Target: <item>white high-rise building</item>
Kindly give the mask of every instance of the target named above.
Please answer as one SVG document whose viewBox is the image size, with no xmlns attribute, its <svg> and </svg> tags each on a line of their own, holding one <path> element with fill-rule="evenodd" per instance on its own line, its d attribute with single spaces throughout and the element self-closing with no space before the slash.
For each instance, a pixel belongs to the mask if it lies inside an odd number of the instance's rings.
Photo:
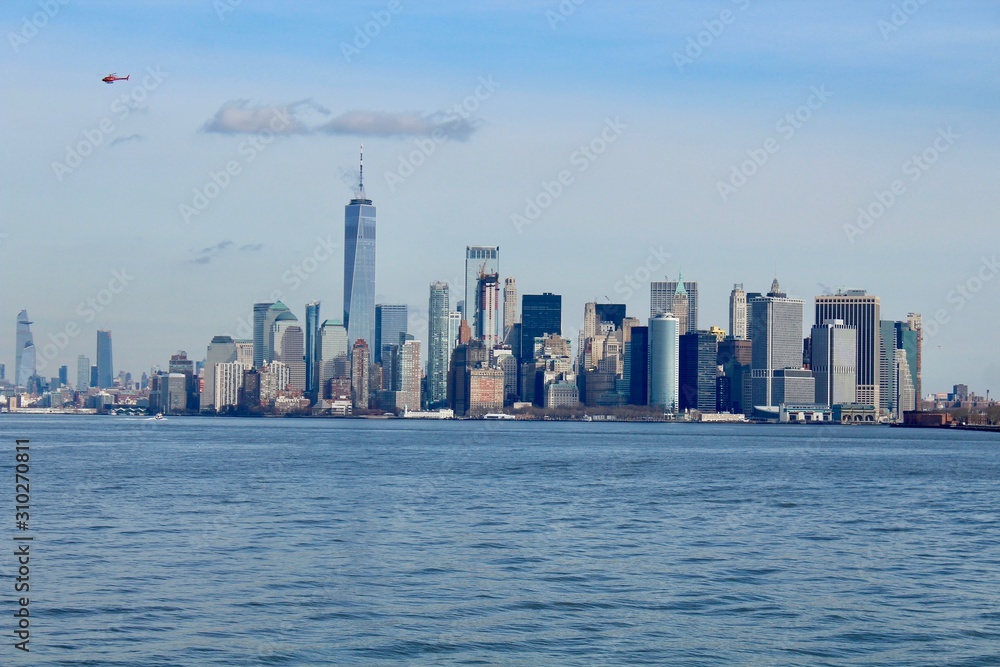
<svg viewBox="0 0 1000 667">
<path fill-rule="evenodd" d="M 504 320 L 503 332 L 501 340 L 507 341 L 510 335 L 514 324 L 518 322 L 518 308 L 517 304 L 518 294 L 516 280 L 512 277 L 507 277 L 504 282 L 504 286 L 503 295 L 504 303 L 503 322 Z"/>
<path fill-rule="evenodd" d="M 214 374 L 214 394 L 213 405 L 216 412 L 222 412 L 230 408 L 238 407 L 240 393 L 243 383 L 245 364 L 238 362 L 229 363 L 219 363 L 215 365 Z M 251 367 L 252 365 L 252 348 L 251 350 Z"/>
<path fill-rule="evenodd" d="M 730 335 L 737 340 L 747 340 L 747 295 L 742 283 L 735 284 L 730 296 L 729 309 L 729 323 Z"/>
<path fill-rule="evenodd" d="M 286 391 L 290 382 L 290 373 L 287 365 L 281 362 L 276 361 L 265 365 L 260 372 L 260 389 L 262 402 L 266 402 L 272 400 L 277 396 L 278 392 Z"/>
</svg>

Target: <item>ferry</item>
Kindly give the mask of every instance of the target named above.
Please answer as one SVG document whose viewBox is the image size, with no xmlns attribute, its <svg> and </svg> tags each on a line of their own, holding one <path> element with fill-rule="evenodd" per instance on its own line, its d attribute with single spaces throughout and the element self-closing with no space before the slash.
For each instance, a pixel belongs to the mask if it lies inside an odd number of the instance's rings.
<svg viewBox="0 0 1000 667">
<path fill-rule="evenodd" d="M 488 420 L 513 420 L 517 418 L 514 415 L 505 413 L 488 413 L 484 415 L 483 419 Z"/>
</svg>

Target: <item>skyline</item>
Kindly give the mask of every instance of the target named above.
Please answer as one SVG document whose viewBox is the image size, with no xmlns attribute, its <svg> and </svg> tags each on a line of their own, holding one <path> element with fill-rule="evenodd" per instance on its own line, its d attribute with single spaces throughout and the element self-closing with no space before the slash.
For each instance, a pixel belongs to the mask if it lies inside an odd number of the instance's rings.
<svg viewBox="0 0 1000 667">
<path fill-rule="evenodd" d="M 213 335 L 235 334 L 255 302 L 270 301 L 275 289 L 300 318 L 308 301 L 322 301 L 322 320 L 341 313 L 343 207 L 350 198 L 359 142 L 367 144 L 367 194 L 381 210 L 376 303 L 409 304 L 415 336 L 426 346 L 427 288 L 432 281 L 449 281 L 453 300 L 464 287 L 460 254 L 468 244 L 503 246 L 503 277 L 515 277 L 521 294 L 561 293 L 567 336 L 582 326 L 584 303 L 609 297 L 640 317 L 649 310 L 648 279 L 698 281 L 701 326 L 728 326 L 727 299 L 734 282 L 761 293 L 776 275 L 791 296 L 804 299 L 855 287 L 881 298 L 884 320 L 921 312 L 927 327 L 939 310 L 948 318 L 925 343 L 924 393 L 964 382 L 982 393 L 1000 382 L 1000 362 L 984 361 L 965 341 L 970 332 L 998 331 L 993 225 L 996 86 L 996 7 L 981 1 L 925 6 L 886 32 L 894 3 L 796 3 L 797 14 L 750 2 L 701 2 L 666 8 L 639 2 L 624 8 L 583 3 L 564 16 L 555 2 L 491 3 L 481 7 L 371 3 L 345 11 L 310 2 L 293 7 L 231 3 L 218 15 L 210 2 L 64 4 L 24 43 L 12 39 L 39 9 L 38 3 L 16 2 L 4 6 L 2 135 L 12 159 L 3 165 L 5 279 L 4 312 L 30 311 L 38 350 L 72 324 L 80 331 L 42 373 L 48 377 L 81 354 L 94 359 L 96 329 L 114 331 L 116 366 L 138 374 L 181 349 L 200 359 Z M 101 140 L 68 174 L 52 167 L 96 130 Z M 391 17 L 358 53 L 342 51 L 373 18 L 372 11 Z M 678 65 L 674 57 L 718 21 L 700 55 Z M 98 79 L 114 70 L 133 80 L 106 86 Z M 195 198 L 219 190 L 200 211 Z M 257 129 L 277 133 L 266 144 Z M 10 342 L 1 356 L 13 366 Z"/>
</svg>

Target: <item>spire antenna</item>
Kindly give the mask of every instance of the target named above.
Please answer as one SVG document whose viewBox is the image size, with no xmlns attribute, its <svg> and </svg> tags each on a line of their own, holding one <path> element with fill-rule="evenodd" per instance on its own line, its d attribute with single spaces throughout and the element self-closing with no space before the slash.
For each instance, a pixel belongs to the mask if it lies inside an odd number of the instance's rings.
<svg viewBox="0 0 1000 667">
<path fill-rule="evenodd" d="M 364 194 L 363 179 L 363 144 L 360 145 L 360 150 L 359 187 L 359 191 Z"/>
</svg>

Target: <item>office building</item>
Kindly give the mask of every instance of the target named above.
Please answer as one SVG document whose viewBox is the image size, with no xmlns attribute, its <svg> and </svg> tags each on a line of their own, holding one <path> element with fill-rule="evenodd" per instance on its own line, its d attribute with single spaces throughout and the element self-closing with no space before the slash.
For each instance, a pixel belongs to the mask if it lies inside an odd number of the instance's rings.
<svg viewBox="0 0 1000 667">
<path fill-rule="evenodd" d="M 90 359 L 83 355 L 79 355 L 77 361 L 77 374 L 76 391 L 86 391 L 90 386 L 90 372 L 91 364 Z"/>
<path fill-rule="evenodd" d="M 36 352 L 30 327 L 32 323 L 29 319 L 25 309 L 18 313 L 16 331 L 15 370 L 15 383 L 19 386 L 27 387 L 31 379 L 36 376 Z"/>
<path fill-rule="evenodd" d="M 738 340 L 747 340 L 747 294 L 743 287 L 742 283 L 735 284 L 730 296 L 729 307 L 729 331 L 733 339 Z"/>
<path fill-rule="evenodd" d="M 344 284 L 343 301 L 344 312 L 343 321 L 347 329 L 349 344 L 353 347 L 358 340 L 364 340 L 368 349 L 374 346 L 376 261 L 376 208 L 366 196 L 363 183 L 363 155 L 358 186 L 354 197 L 345 208 Z"/>
<path fill-rule="evenodd" d="M 306 389 L 313 399 L 317 398 L 319 382 L 319 349 L 320 301 L 312 301 L 306 305 L 306 325 L 304 334 L 305 338 L 305 357 Z"/>
<path fill-rule="evenodd" d="M 265 361 L 264 353 L 265 347 L 265 321 L 269 309 L 274 305 L 273 302 L 260 302 L 253 305 L 253 367 L 260 369 Z"/>
<path fill-rule="evenodd" d="M 913 380 L 915 399 L 915 410 L 921 410 L 922 392 L 922 345 L 923 341 L 922 324 L 922 316 L 918 313 L 908 313 L 907 318 L 907 324 L 914 333 L 914 343 L 915 349 L 912 358 L 913 362 L 910 366 L 910 370 Z"/>
<path fill-rule="evenodd" d="M 856 403 L 880 407 L 881 357 L 880 301 L 877 296 L 870 295 L 864 290 L 839 291 L 834 295 L 816 296 L 815 301 L 815 323 L 820 324 L 828 320 L 843 320 L 846 325 L 855 328 L 857 335 L 856 390 Z"/>
<path fill-rule="evenodd" d="M 504 299 L 503 320 L 504 326 L 501 340 L 506 344 L 510 346 L 511 342 L 513 326 L 519 322 L 517 301 L 518 295 L 516 281 L 513 277 L 509 277 L 504 280 L 503 300 Z"/>
<path fill-rule="evenodd" d="M 842 320 L 827 320 L 823 324 L 813 326 L 811 333 L 811 354 L 810 367 L 815 378 L 815 403 L 829 407 L 834 405 L 855 403 L 856 387 L 857 333 L 854 327 L 847 326 Z"/>
<path fill-rule="evenodd" d="M 789 298 L 781 289 L 777 279 L 772 282 L 771 290 L 766 296 L 753 298 L 750 302 L 752 396 L 753 406 L 766 407 L 775 407 L 779 405 L 774 394 L 774 381 L 776 371 L 787 369 L 802 369 L 803 325 L 804 300 Z"/>
<path fill-rule="evenodd" d="M 477 288 L 477 315 L 475 337 L 483 341 L 488 349 L 492 349 L 501 342 L 499 335 L 499 276 L 494 273 L 483 273 L 479 276 Z"/>
<path fill-rule="evenodd" d="M 286 314 L 291 315 L 289 308 L 280 301 L 270 305 L 264 315 L 263 324 L 262 363 L 269 363 L 275 359 L 274 352 L 274 327 L 275 323 L 279 318 L 283 318 L 287 319 Z M 292 318 L 297 321 L 293 314 Z"/>
<path fill-rule="evenodd" d="M 649 343 L 649 405 L 660 407 L 666 412 L 674 413 L 678 410 L 679 402 L 679 321 L 674 317 L 660 313 L 651 318 L 648 325 Z"/>
<path fill-rule="evenodd" d="M 450 334 L 449 309 L 449 285 L 445 282 L 431 282 L 430 287 L 428 313 L 427 403 L 429 408 L 435 409 L 445 406 L 447 399 L 447 387 L 448 365 L 452 345 L 449 339 Z"/>
<path fill-rule="evenodd" d="M 110 331 L 97 330 L 97 348 L 98 388 L 109 388 L 114 386 L 114 379 L 112 355 L 112 340 Z"/>
<path fill-rule="evenodd" d="M 382 348 L 387 345 L 400 345 L 402 338 L 408 331 L 408 307 L 404 305 L 393 305 L 377 304 L 375 308 L 375 346 L 372 351 L 375 357 L 375 363 L 383 363 Z"/>
<path fill-rule="evenodd" d="M 349 348 L 346 329 L 339 320 L 325 320 L 320 328 L 319 374 L 319 384 L 320 398 L 329 398 L 329 382 L 335 378 L 350 378 Z"/>
<path fill-rule="evenodd" d="M 627 366 L 629 370 L 629 404 L 644 406 L 649 404 L 648 392 L 649 350 L 648 326 L 632 326 L 631 331 L 631 338 L 628 349 L 628 357 Z"/>
<path fill-rule="evenodd" d="M 480 328 L 478 322 L 478 300 L 479 279 L 481 274 L 495 274 L 499 276 L 499 246 L 467 246 L 465 256 L 465 277 L 464 308 L 463 315 L 473 332 L 478 332 Z M 498 336 L 498 332 L 494 332 L 494 337 Z"/>
<path fill-rule="evenodd" d="M 522 295 L 521 318 L 520 353 L 520 363 L 532 360 L 535 348 L 535 340 L 551 334 L 562 336 L 561 319 L 561 312 L 562 296 L 550 293 L 544 293 L 540 295 Z"/>
<path fill-rule="evenodd" d="M 697 282 L 680 280 L 674 281 L 651 282 L 650 287 L 650 317 L 660 314 L 674 314 L 674 299 L 680 286 L 683 294 L 686 298 L 687 329 L 683 333 L 698 330 L 698 307 L 699 303 Z"/>
<path fill-rule="evenodd" d="M 697 331 L 684 334 L 679 337 L 679 410 L 696 410 L 703 413 L 716 413 L 716 379 L 718 368 L 717 360 L 718 354 L 718 341 L 715 335 L 707 331 Z"/>
<path fill-rule="evenodd" d="M 234 363 L 236 360 L 236 348 L 234 340 L 229 336 L 223 335 L 213 337 L 206 351 L 206 360 L 202 372 L 202 388 L 200 400 L 200 410 L 203 412 L 215 410 L 215 391 L 216 387 L 215 372 L 217 364 Z"/>
</svg>

